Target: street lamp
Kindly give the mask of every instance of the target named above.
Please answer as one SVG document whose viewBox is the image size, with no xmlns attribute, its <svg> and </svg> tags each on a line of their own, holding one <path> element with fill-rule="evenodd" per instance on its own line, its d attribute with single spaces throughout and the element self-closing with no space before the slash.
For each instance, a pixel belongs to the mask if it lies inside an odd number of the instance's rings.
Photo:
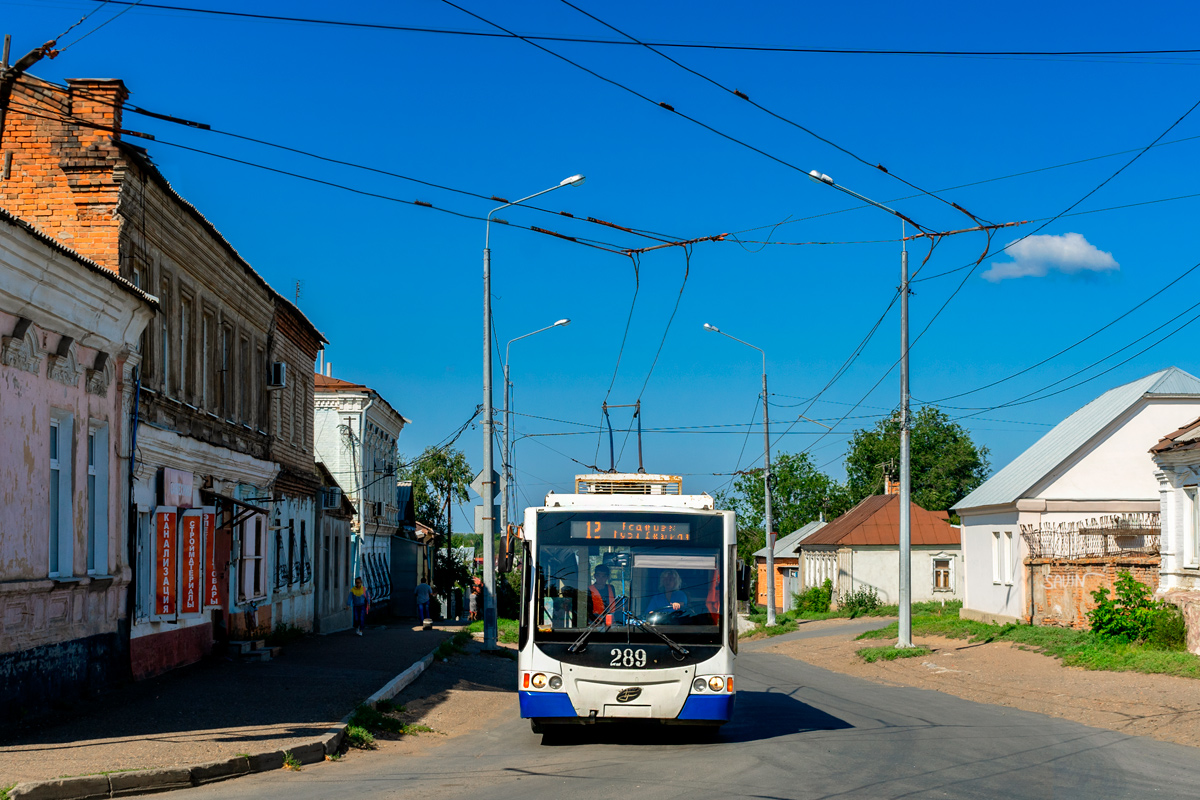
<svg viewBox="0 0 1200 800">
<path fill-rule="evenodd" d="M 704 330 L 720 334 L 735 341 L 759 351 L 762 356 L 762 390 L 764 437 L 764 519 L 766 535 L 767 567 L 768 584 L 767 589 L 767 625 L 774 625 L 776 621 L 775 595 L 774 544 L 772 537 L 773 520 L 770 475 L 771 462 L 770 454 L 769 417 L 765 350 L 731 335 L 708 323 L 703 323 Z"/>
<path fill-rule="evenodd" d="M 502 533 L 506 533 L 509 517 L 511 492 L 509 488 L 512 481 L 510 439 L 511 418 L 510 403 L 512 385 L 509 376 L 509 368 L 510 364 L 509 353 L 512 343 L 545 331 L 558 327 L 564 327 L 570 324 L 571 320 L 565 317 L 552 324 L 510 340 L 506 346 L 503 368 L 504 386 L 504 423 L 502 453 L 502 465 L 503 477 L 501 483 L 502 498 L 500 528 Z"/>
<path fill-rule="evenodd" d="M 911 515 L 909 357 L 908 304 L 909 284 L 908 255 L 902 239 L 900 301 L 901 305 L 900 416 L 899 577 L 899 626 L 897 647 L 912 647 L 911 632 Z M 829 186 L 895 216 L 919 229 L 913 221 L 901 213 L 836 183 L 826 174 L 813 170 L 808 174 L 812 180 Z"/>
<path fill-rule="evenodd" d="M 492 341 L 490 226 L 494 214 L 502 209 L 513 206 L 568 185 L 577 186 L 584 182 L 586 176 L 575 174 L 561 181 L 556 185 L 512 202 L 503 204 L 488 213 L 485 228 L 485 246 L 483 252 L 483 430 L 482 517 L 485 529 L 483 539 L 484 574 L 483 589 L 484 623 L 484 650 L 496 649 L 497 627 L 495 596 L 495 559 L 494 554 L 495 520 L 493 514 L 495 495 L 493 451 L 492 359 L 491 355 Z"/>
</svg>

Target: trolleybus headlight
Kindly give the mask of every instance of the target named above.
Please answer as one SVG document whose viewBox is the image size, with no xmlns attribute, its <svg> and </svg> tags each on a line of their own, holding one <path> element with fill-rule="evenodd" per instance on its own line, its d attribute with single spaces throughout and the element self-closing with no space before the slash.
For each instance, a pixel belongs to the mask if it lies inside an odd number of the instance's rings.
<svg viewBox="0 0 1200 800">
<path fill-rule="evenodd" d="M 551 676 L 548 682 L 549 688 L 553 690 L 559 690 L 562 686 L 562 681 L 561 677 L 557 676 Z"/>
<path fill-rule="evenodd" d="M 721 676 L 714 676 L 708 679 L 708 684 L 711 690 L 715 692 L 719 692 L 723 690 L 724 686 L 724 678 Z M 536 684 L 536 675 L 535 677 L 535 686 Z"/>
<path fill-rule="evenodd" d="M 532 687 L 536 689 L 541 689 L 545 687 L 547 683 L 547 676 L 541 673 L 537 673 L 532 676 L 531 683 Z"/>
<path fill-rule="evenodd" d="M 706 690 L 707 683 L 705 679 L 701 677 L 697 677 L 694 681 L 692 687 L 694 692 L 702 692 Z"/>
</svg>

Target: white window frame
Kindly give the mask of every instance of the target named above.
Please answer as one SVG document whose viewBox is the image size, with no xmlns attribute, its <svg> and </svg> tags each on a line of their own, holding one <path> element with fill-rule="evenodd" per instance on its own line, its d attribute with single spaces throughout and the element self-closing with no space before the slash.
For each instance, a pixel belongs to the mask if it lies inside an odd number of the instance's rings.
<svg viewBox="0 0 1200 800">
<path fill-rule="evenodd" d="M 953 593 L 955 590 L 955 558 L 954 554 L 944 552 L 931 555 L 931 587 L 933 592 L 938 593 Z M 941 561 L 947 562 L 947 587 L 938 587 L 937 582 L 937 575 L 938 569 L 937 564 Z"/>
<path fill-rule="evenodd" d="M 1002 579 L 1003 575 L 1001 558 L 1002 554 L 1002 549 L 1000 545 L 1002 535 L 1000 531 L 992 531 L 992 584 L 997 585 L 1002 584 Z"/>
<path fill-rule="evenodd" d="M 1009 586 L 1013 585 L 1014 579 L 1014 567 L 1013 563 L 1014 549 L 1014 537 L 1012 531 L 1004 531 L 1004 584 Z"/>
<path fill-rule="evenodd" d="M 108 426 L 102 422 L 90 422 L 88 430 L 87 487 L 87 575 L 107 575 L 110 539 L 109 520 L 109 445 Z"/>
<path fill-rule="evenodd" d="M 269 590 L 267 566 L 269 549 L 267 544 L 269 532 L 265 515 L 258 514 L 242 523 L 241 552 L 239 567 L 239 598 L 241 602 L 254 602 L 267 599 Z M 257 577 L 258 591 L 254 589 Z"/>
<path fill-rule="evenodd" d="M 1198 501 L 1197 487 L 1184 487 L 1184 494 L 1188 501 L 1188 520 L 1185 526 L 1185 539 L 1183 545 L 1183 567 L 1196 568 L 1200 567 L 1200 501 Z"/>
<path fill-rule="evenodd" d="M 52 410 L 50 423 L 52 434 L 48 443 L 50 451 L 50 462 L 48 490 L 49 495 L 48 540 L 48 577 L 56 578 L 73 576 L 73 548 L 74 540 L 72 483 L 73 417 L 69 413 Z"/>
</svg>

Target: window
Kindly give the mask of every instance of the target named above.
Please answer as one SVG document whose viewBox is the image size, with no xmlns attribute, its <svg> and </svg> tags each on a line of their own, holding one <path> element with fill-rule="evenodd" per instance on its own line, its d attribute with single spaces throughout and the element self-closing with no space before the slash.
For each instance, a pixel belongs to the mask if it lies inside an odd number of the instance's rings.
<svg viewBox="0 0 1200 800">
<path fill-rule="evenodd" d="M 265 599 L 266 573 L 265 518 L 262 514 L 243 524 L 240 595 L 243 601 Z"/>
<path fill-rule="evenodd" d="M 345 540 L 344 578 L 342 586 L 349 586 L 351 582 L 351 544 L 350 539 L 348 536 Z"/>
<path fill-rule="evenodd" d="M 137 589 L 135 600 L 135 608 L 134 619 L 138 622 L 148 621 L 152 604 L 151 571 L 152 552 L 151 537 L 151 513 L 138 510 L 137 515 L 136 547 Z"/>
<path fill-rule="evenodd" d="M 201 346 L 200 406 L 210 411 L 213 404 L 213 398 L 211 393 L 212 383 L 211 371 L 213 366 L 213 360 L 211 351 L 215 344 L 213 333 L 213 317 L 209 314 L 204 314 L 202 319 Z"/>
<path fill-rule="evenodd" d="M 192 303 L 190 299 L 181 296 L 180 305 L 180 389 L 182 398 L 186 401 L 191 401 L 194 388 L 194 365 L 192 336 L 193 336 L 191 317 L 192 311 Z"/>
<path fill-rule="evenodd" d="M 222 326 L 221 330 L 220 355 L 219 361 L 220 379 L 219 385 L 221 410 L 227 420 L 233 418 L 230 372 L 232 356 L 230 339 L 232 334 L 229 326 Z"/>
<path fill-rule="evenodd" d="M 239 360 L 238 369 L 242 376 L 239 382 L 241 388 L 239 400 L 239 417 L 243 423 L 249 423 L 251 417 L 249 405 L 249 393 L 253 378 L 251 374 L 249 356 L 249 341 L 243 336 L 240 340 Z"/>
<path fill-rule="evenodd" d="M 60 575 L 60 557 L 62 525 L 60 518 L 60 509 L 62 472 L 60 458 L 60 425 L 58 420 L 52 420 L 50 428 L 50 478 L 49 487 L 50 499 L 49 520 L 50 524 L 49 539 L 49 575 L 52 577 Z"/>
<path fill-rule="evenodd" d="M 1004 563 L 1003 572 L 1005 585 L 1012 585 L 1014 577 L 1013 553 L 1013 532 L 1007 530 L 1004 534 Z"/>
<path fill-rule="evenodd" d="M 162 377 L 162 388 L 164 393 L 170 395 L 171 393 L 170 378 L 170 354 L 169 331 L 169 320 L 166 313 L 160 314 L 161 324 L 161 355 Z"/>
<path fill-rule="evenodd" d="M 287 584 L 290 585 L 295 582 L 296 572 L 296 562 L 295 564 L 296 553 L 295 520 L 289 520 L 288 527 L 287 573 Z"/>
<path fill-rule="evenodd" d="M 933 590 L 936 592 L 946 592 L 953 591 L 953 576 L 952 571 L 953 559 L 950 557 L 937 557 L 935 556 L 933 560 Z"/>
<path fill-rule="evenodd" d="M 1188 499 L 1189 523 L 1186 527 L 1184 547 L 1184 566 L 1191 567 L 1200 567 L 1200 504 L 1198 500 L 1196 487 L 1187 487 L 1184 491 Z"/>
<path fill-rule="evenodd" d="M 993 575 L 992 579 L 994 584 L 1001 584 L 1003 574 L 1001 540 L 1001 533 L 995 530 L 992 534 L 992 557 Z"/>
<path fill-rule="evenodd" d="M 89 427 L 87 446 L 87 570 L 88 574 L 106 574 L 109 543 L 108 512 L 108 428 L 102 425 L 93 425 Z"/>
<path fill-rule="evenodd" d="M 300 571 L 298 582 L 303 585 L 311 579 L 311 575 L 308 562 L 309 558 L 306 531 L 306 521 L 301 520 L 300 525 L 299 561 Z"/>
</svg>

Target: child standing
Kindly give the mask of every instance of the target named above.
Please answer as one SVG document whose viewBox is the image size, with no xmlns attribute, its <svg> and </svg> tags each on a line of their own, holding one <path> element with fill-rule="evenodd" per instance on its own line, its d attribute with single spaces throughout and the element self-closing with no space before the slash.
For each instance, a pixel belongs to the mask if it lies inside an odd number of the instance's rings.
<svg viewBox="0 0 1200 800">
<path fill-rule="evenodd" d="M 361 577 L 356 577 L 354 586 L 350 590 L 346 605 L 353 609 L 353 625 L 358 636 L 362 636 L 367 616 L 370 609 L 370 595 Z"/>
</svg>

